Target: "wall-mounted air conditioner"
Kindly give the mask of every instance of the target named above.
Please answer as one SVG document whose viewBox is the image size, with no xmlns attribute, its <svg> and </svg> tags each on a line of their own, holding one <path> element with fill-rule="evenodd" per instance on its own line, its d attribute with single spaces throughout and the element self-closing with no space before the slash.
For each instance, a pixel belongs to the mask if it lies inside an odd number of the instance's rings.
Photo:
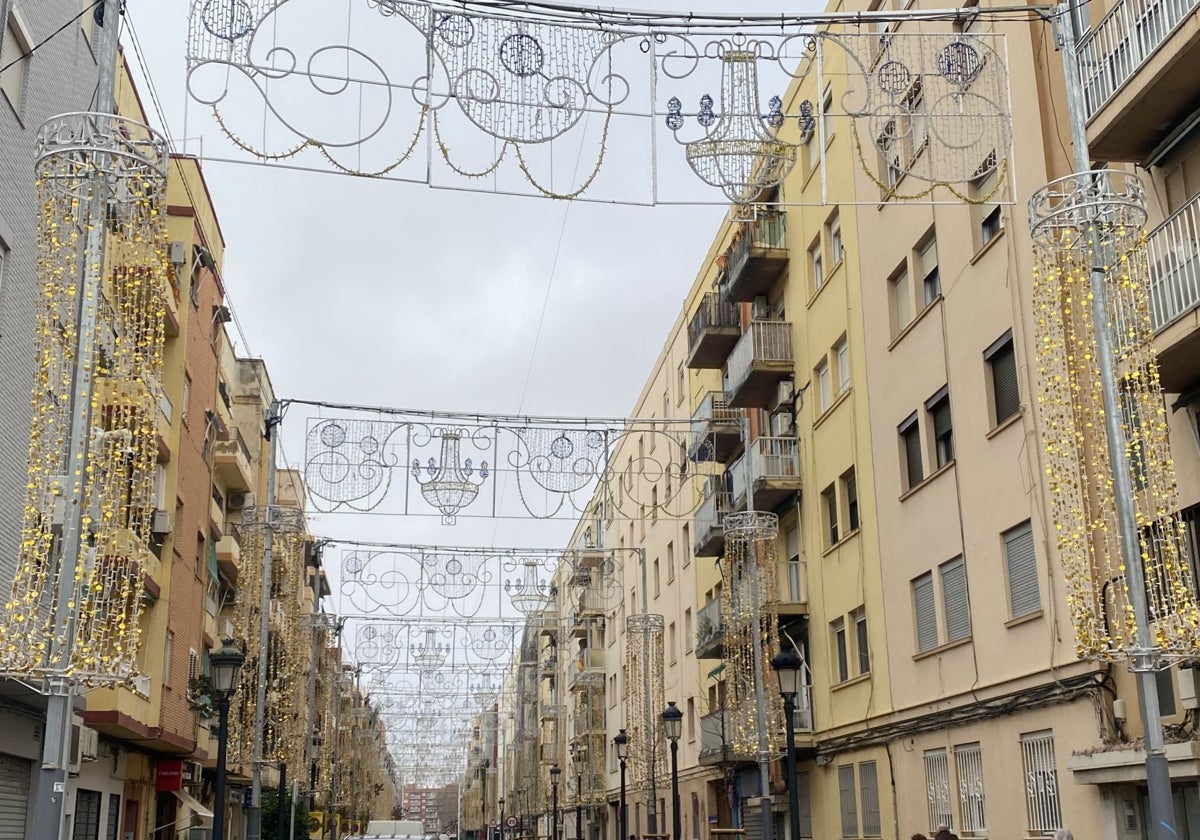
<svg viewBox="0 0 1200 840">
<path fill-rule="evenodd" d="M 161 509 L 156 509 L 153 513 L 151 523 L 151 531 L 153 535 L 163 536 L 170 533 L 172 529 L 171 524 L 171 514 L 169 510 Z"/>
</svg>

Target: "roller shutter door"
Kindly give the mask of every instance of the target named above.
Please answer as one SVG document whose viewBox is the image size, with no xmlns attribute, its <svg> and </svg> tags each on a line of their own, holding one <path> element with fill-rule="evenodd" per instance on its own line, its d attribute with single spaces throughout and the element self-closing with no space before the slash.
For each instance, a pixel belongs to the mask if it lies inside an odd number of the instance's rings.
<svg viewBox="0 0 1200 840">
<path fill-rule="evenodd" d="M 27 815 L 31 765 L 29 760 L 0 753 L 0 840 L 24 840 Z"/>
</svg>

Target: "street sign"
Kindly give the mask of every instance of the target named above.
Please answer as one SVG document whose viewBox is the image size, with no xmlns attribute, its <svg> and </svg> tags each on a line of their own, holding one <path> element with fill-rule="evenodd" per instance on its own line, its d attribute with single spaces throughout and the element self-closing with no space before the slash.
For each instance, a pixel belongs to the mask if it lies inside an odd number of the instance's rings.
<svg viewBox="0 0 1200 840">
<path fill-rule="evenodd" d="M 514 828 L 518 826 L 519 822 L 518 818 L 515 816 L 508 816 L 505 821 L 506 826 L 509 828 Z"/>
</svg>

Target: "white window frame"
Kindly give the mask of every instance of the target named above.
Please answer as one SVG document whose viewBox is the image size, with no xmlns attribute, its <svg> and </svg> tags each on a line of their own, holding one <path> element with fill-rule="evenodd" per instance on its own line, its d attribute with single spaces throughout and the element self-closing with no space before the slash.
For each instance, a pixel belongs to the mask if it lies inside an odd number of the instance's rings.
<svg viewBox="0 0 1200 840">
<path fill-rule="evenodd" d="M 834 354 L 837 361 L 838 373 L 838 395 L 846 392 L 850 386 L 850 371 L 848 342 L 847 337 L 843 336 L 834 346 Z"/>
</svg>

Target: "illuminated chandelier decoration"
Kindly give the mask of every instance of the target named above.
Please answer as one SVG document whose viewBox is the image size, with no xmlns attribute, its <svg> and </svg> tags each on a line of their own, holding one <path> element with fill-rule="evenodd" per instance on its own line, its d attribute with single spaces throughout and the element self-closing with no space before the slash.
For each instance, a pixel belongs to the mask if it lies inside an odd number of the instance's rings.
<svg viewBox="0 0 1200 840">
<path fill-rule="evenodd" d="M 490 476 L 487 460 L 481 461 L 477 471 L 470 457 L 461 460 L 460 444 L 463 434 L 459 429 L 435 429 L 435 434 L 441 440 L 441 455 L 440 462 L 430 457 L 424 467 L 415 457 L 412 463 L 412 472 L 424 498 L 431 506 L 441 511 L 443 524 L 455 525 L 457 513 L 472 503 L 478 495 L 480 486 Z M 423 469 L 427 477 L 421 479 Z"/>
<path fill-rule="evenodd" d="M 1147 217 L 1144 187 L 1135 174 L 1108 170 L 1071 175 L 1051 183 L 1030 197 L 1029 216 L 1035 251 L 1034 309 L 1038 354 L 1039 409 L 1059 558 L 1065 573 L 1078 654 L 1085 659 L 1120 660 L 1152 655 L 1157 662 L 1200 654 L 1200 614 L 1186 526 L 1179 515 L 1178 494 L 1168 438 L 1168 419 L 1160 382 L 1150 302 L 1150 268 L 1144 227 Z M 1124 563 L 1098 364 L 1098 330 L 1110 335 L 1135 510 L 1154 651 L 1140 649 L 1130 591 Z M 1108 317 L 1097 324 L 1092 305 L 1092 271 L 1099 265 L 1103 269 Z"/>
<path fill-rule="evenodd" d="M 795 165 L 797 145 L 779 139 L 778 130 L 785 124 L 780 96 L 772 96 L 768 115 L 760 111 L 756 50 L 727 41 L 718 45 L 724 68 L 719 109 L 715 112 L 713 98 L 708 94 L 702 95 L 696 120 L 705 131 L 704 139 L 684 142 L 687 163 L 702 181 L 722 190 L 728 199 L 735 204 L 748 204 L 757 201 L 764 191 L 781 183 Z M 677 136 L 684 123 L 680 99 L 673 97 L 669 100 L 666 124 Z"/>
<path fill-rule="evenodd" d="M 990 152 L 1000 166 L 1008 159 L 1010 112 L 1002 35 L 879 31 L 851 14 L 758 17 L 731 13 L 633 14 L 601 9 L 544 9 L 424 0 L 370 0 L 366 15 L 358 4 L 321 8 L 326 31 L 340 33 L 334 42 L 309 41 L 310 0 L 192 0 L 187 53 L 189 99 L 208 109 L 231 153 L 291 166 L 427 184 L 432 187 L 629 204 L 759 202 L 794 169 L 799 145 L 843 122 L 866 172 L 897 198 L 928 197 L 933 190 L 910 190 L 881 171 L 870 148 L 887 158 L 894 171 L 947 188 L 960 200 Z M 686 118 L 680 97 L 684 79 L 688 88 L 720 88 L 720 102 L 706 94 L 694 115 L 705 136 L 678 142 Z M 830 194 L 822 177 L 820 203 L 874 203 L 874 197 Z M 557 158 L 581 160 L 574 173 L 556 167 Z M 659 159 L 659 151 L 676 145 L 685 153 Z M 812 165 L 824 171 L 827 155 L 819 153 Z M 834 45 L 842 55 L 825 58 L 826 45 Z"/>
<path fill-rule="evenodd" d="M 536 616 L 551 605 L 556 590 L 547 580 L 539 575 L 540 567 L 535 559 L 527 559 L 521 565 L 521 577 L 504 580 L 504 589 L 514 607 L 529 619 Z"/>
<path fill-rule="evenodd" d="M 163 137 L 142 124 L 112 114 L 76 113 L 52 117 L 38 132 L 39 151 L 34 170 L 38 207 L 38 276 L 41 286 L 36 312 L 34 382 L 28 470 L 20 552 L 0 628 L 0 672 L 29 679 L 62 678 L 83 685 L 115 684 L 136 677 L 143 577 L 159 565 L 151 549 L 163 335 L 164 292 L 172 280 L 165 223 L 167 148 Z M 70 394 L 76 377 L 82 380 L 82 404 L 73 406 Z M 65 546 L 78 545 L 78 555 L 64 556 Z M 103 243 L 104 263 L 95 261 Z"/>
<path fill-rule="evenodd" d="M 437 640 L 437 629 L 430 627 L 425 630 L 425 638 L 422 644 L 412 646 L 412 660 L 418 669 L 424 671 L 435 671 L 445 663 L 450 650 L 449 645 L 440 644 Z"/>
<path fill-rule="evenodd" d="M 359 665 L 381 673 L 417 672 L 424 675 L 423 691 L 430 692 L 454 675 L 465 680 L 471 675 L 489 676 L 513 653 L 524 618 L 491 616 L 470 619 L 445 617 L 439 618 L 414 616 L 410 618 L 355 621 L 353 657 Z"/>
<path fill-rule="evenodd" d="M 664 617 L 659 614 L 636 613 L 627 617 L 624 670 L 628 677 L 628 685 L 625 691 L 629 740 L 629 782 L 635 788 L 647 785 L 652 777 L 657 779 L 666 768 L 663 760 L 666 741 L 659 714 L 660 710 L 665 707 Z"/>
</svg>

